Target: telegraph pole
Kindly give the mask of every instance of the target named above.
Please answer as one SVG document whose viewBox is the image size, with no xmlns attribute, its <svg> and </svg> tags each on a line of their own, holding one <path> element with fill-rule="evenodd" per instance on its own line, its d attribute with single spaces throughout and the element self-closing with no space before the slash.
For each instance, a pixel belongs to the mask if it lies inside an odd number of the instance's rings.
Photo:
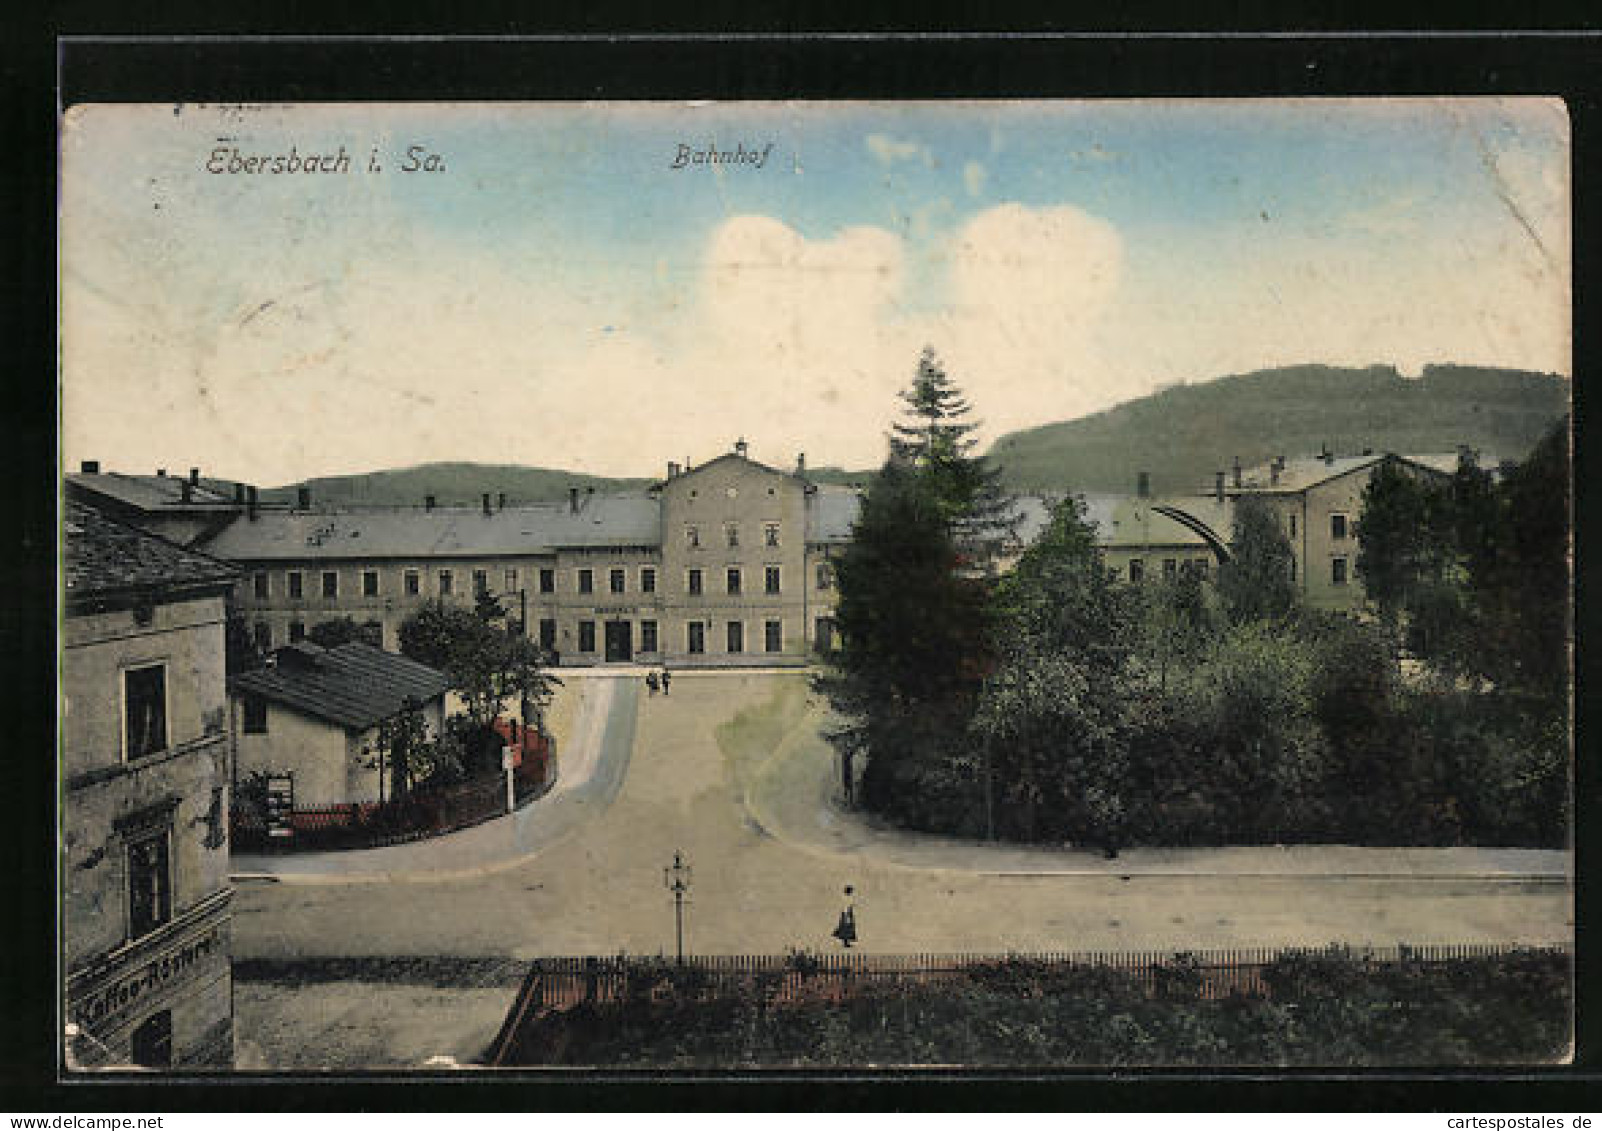
<svg viewBox="0 0 1602 1131">
<path fill-rule="evenodd" d="M 663 868 L 664 886 L 673 893 L 675 904 L 676 936 L 677 963 L 682 964 L 684 955 L 683 934 L 683 909 L 685 892 L 689 889 L 692 869 L 684 863 L 682 852 L 676 850 L 672 866 Z"/>
</svg>

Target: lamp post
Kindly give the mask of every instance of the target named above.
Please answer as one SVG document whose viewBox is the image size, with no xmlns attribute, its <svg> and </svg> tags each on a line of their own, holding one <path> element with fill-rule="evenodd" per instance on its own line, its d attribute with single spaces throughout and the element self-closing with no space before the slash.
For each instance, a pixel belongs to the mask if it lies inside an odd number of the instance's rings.
<svg viewBox="0 0 1602 1131">
<path fill-rule="evenodd" d="M 682 964 L 684 955 L 683 938 L 683 911 L 684 897 L 690 885 L 692 869 L 684 863 L 682 852 L 676 850 L 672 866 L 663 868 L 664 886 L 673 893 L 675 902 L 676 942 L 677 961 Z"/>
</svg>

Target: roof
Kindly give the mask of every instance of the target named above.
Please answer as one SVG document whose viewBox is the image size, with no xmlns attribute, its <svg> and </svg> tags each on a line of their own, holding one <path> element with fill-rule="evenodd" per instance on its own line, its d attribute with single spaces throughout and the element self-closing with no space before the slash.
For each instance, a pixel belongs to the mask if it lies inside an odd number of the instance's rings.
<svg viewBox="0 0 1602 1131">
<path fill-rule="evenodd" d="M 645 494 L 619 495 L 582 494 L 576 513 L 567 502 L 501 509 L 486 514 L 481 508 L 392 508 L 320 512 L 316 511 L 262 512 L 254 521 L 238 519 L 206 543 L 207 551 L 232 560 L 253 561 L 267 560 L 494 557 L 551 553 L 565 547 L 658 545 L 660 541 L 660 512 L 657 500 Z"/>
<path fill-rule="evenodd" d="M 237 580 L 238 571 L 228 564 L 115 520 L 89 504 L 69 498 L 64 505 L 64 584 L 67 603 L 78 603 L 136 593 L 174 593 L 197 589 L 225 590 Z"/>
<path fill-rule="evenodd" d="M 363 642 L 350 642 L 327 650 L 306 642 L 277 650 L 273 665 L 229 678 L 232 692 L 254 694 L 301 713 L 354 730 L 363 730 L 401 712 L 410 698 L 421 704 L 443 695 L 449 686 L 445 674 L 401 655 L 384 651 Z"/>
<path fill-rule="evenodd" d="M 1351 473 L 1370 468 L 1388 459 L 1397 459 L 1428 470 L 1449 474 L 1456 472 L 1459 461 L 1459 453 L 1433 453 L 1421 455 L 1401 455 L 1373 452 L 1354 456 L 1307 456 L 1285 461 L 1276 480 L 1270 463 L 1243 470 L 1241 487 L 1232 489 L 1252 493 L 1296 493 Z M 1488 457 L 1481 456 L 1480 467 L 1493 468 L 1497 465 Z"/>
<path fill-rule="evenodd" d="M 69 485 L 142 511 L 182 510 L 188 508 L 214 510 L 218 507 L 236 505 L 232 498 L 202 483 L 190 485 L 190 498 L 184 499 L 184 488 L 190 481 L 180 476 L 145 476 L 108 472 L 104 473 L 70 473 L 65 478 Z"/>
<path fill-rule="evenodd" d="M 1221 507 L 1214 498 L 1148 498 L 1135 496 L 1118 498 L 1105 522 L 1099 522 L 1098 541 L 1105 548 L 1122 548 L 1156 546 L 1193 546 L 1204 549 L 1206 542 L 1200 535 L 1174 519 L 1158 512 L 1157 507 L 1167 506 L 1185 512 L 1205 523 L 1226 543 L 1230 535 L 1227 507 Z"/>
</svg>

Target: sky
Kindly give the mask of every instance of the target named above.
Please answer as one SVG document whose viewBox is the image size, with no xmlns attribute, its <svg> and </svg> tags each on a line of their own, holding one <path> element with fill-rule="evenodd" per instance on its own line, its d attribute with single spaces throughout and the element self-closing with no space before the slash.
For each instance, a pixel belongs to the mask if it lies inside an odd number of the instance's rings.
<svg viewBox="0 0 1602 1131">
<path fill-rule="evenodd" d="M 703 462 L 746 438 L 752 457 L 776 465 L 876 467 L 923 348 L 931 346 L 974 407 L 982 439 L 1099 411 L 1170 385 L 1285 364 L 1393 365 L 1411 377 L 1433 362 L 1571 372 L 1569 130 L 1561 101 L 1538 98 L 899 103 L 373 104 L 258 106 L 74 106 L 61 127 L 61 429 L 64 466 L 95 458 L 108 470 L 189 469 L 264 485 L 441 460 L 516 463 L 609 475 L 660 476 L 668 460 Z M 242 171 L 243 158 L 291 155 L 337 171 Z"/>
</svg>

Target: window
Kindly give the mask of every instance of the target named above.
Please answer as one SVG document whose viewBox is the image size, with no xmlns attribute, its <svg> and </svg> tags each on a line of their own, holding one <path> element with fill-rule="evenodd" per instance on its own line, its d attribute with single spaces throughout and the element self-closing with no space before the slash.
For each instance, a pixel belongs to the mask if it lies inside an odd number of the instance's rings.
<svg viewBox="0 0 1602 1131">
<path fill-rule="evenodd" d="M 735 621 L 727 623 L 726 641 L 728 654 L 739 653 L 743 651 L 743 622 Z"/>
<path fill-rule="evenodd" d="M 1192 565 L 1195 576 L 1202 580 L 1206 580 L 1209 575 L 1210 566 L 1208 560 L 1206 558 L 1193 560 Z"/>
<path fill-rule="evenodd" d="M 539 591 L 542 593 L 553 593 L 555 589 L 555 570 L 550 568 L 541 568 L 539 571 Z"/>
<path fill-rule="evenodd" d="M 1347 538 L 1348 523 L 1346 514 L 1331 514 L 1331 539 L 1336 540 L 1343 540 Z"/>
<path fill-rule="evenodd" d="M 780 594 L 781 567 L 768 565 L 765 569 L 765 593 L 770 594 Z"/>
<path fill-rule="evenodd" d="M 324 599 L 337 599 L 339 591 L 339 574 L 335 571 L 324 571 L 321 576 L 321 591 Z"/>
<path fill-rule="evenodd" d="M 264 653 L 270 651 L 272 647 L 272 637 L 270 625 L 266 622 L 257 622 L 254 626 L 253 634 L 255 646 L 257 650 Z"/>
<path fill-rule="evenodd" d="M 1347 559 L 1343 557 L 1337 557 L 1332 560 L 1332 572 L 1331 581 L 1334 586 L 1347 586 Z"/>
<path fill-rule="evenodd" d="M 539 623 L 539 639 L 540 647 L 548 651 L 554 650 L 555 646 L 557 625 L 555 619 L 542 619 Z"/>
<path fill-rule="evenodd" d="M 640 625 L 640 652 L 653 653 L 658 651 L 658 628 L 656 620 L 641 620 Z"/>
<path fill-rule="evenodd" d="M 253 588 L 255 600 L 267 601 L 270 593 L 269 575 L 263 571 L 253 575 Z"/>
<path fill-rule="evenodd" d="M 290 643 L 298 643 L 304 640 L 306 635 L 306 627 L 304 621 L 291 621 L 289 627 L 289 639 Z"/>
<path fill-rule="evenodd" d="M 1293 555 L 1289 562 L 1289 576 L 1292 583 L 1296 582 L 1297 572 L 1297 567 L 1296 560 Z"/>
<path fill-rule="evenodd" d="M 726 573 L 726 592 L 731 595 L 737 595 L 741 593 L 742 585 L 741 570 L 737 567 L 729 567 Z"/>
<path fill-rule="evenodd" d="M 473 574 L 473 591 L 476 597 L 483 597 L 489 592 L 488 571 L 484 569 L 474 569 Z"/>
<path fill-rule="evenodd" d="M 1297 538 L 1297 516 L 1293 513 L 1288 516 L 1289 524 L 1289 535 L 1291 539 Z"/>
<path fill-rule="evenodd" d="M 652 567 L 642 567 L 640 578 L 640 588 L 643 593 L 656 593 L 656 570 Z"/>
<path fill-rule="evenodd" d="M 816 589 L 821 590 L 828 590 L 832 585 L 832 565 L 827 562 L 819 562 L 816 567 Z"/>
<path fill-rule="evenodd" d="M 687 592 L 691 595 L 700 595 L 703 591 L 703 571 L 699 569 L 692 569 L 688 571 L 687 582 Z"/>
<path fill-rule="evenodd" d="M 579 651 L 583 653 L 591 653 L 595 652 L 596 634 L 594 621 L 580 621 L 579 626 Z"/>
<path fill-rule="evenodd" d="M 172 1067 L 172 1016 L 170 1010 L 162 1010 L 152 1015 L 139 1025 L 131 1034 L 130 1060 L 140 1067 L 156 1069 Z"/>
<path fill-rule="evenodd" d="M 588 594 L 593 592 L 593 570 L 586 568 L 577 570 L 577 588 L 579 593 L 584 594 Z"/>
<path fill-rule="evenodd" d="M 686 548 L 696 549 L 700 547 L 700 540 L 698 527 L 694 526 L 687 526 L 685 529 Z"/>
<path fill-rule="evenodd" d="M 726 545 L 730 548 L 736 548 L 740 545 L 739 538 L 739 530 L 737 524 L 731 523 L 725 526 Z"/>
<path fill-rule="evenodd" d="M 362 574 L 362 591 L 364 597 L 375 597 L 379 595 L 379 573 L 375 570 L 365 570 Z"/>
<path fill-rule="evenodd" d="M 1133 584 L 1142 581 L 1144 574 L 1144 563 L 1142 559 L 1132 559 L 1129 564 L 1129 579 Z"/>
<path fill-rule="evenodd" d="M 439 596 L 443 597 L 452 595 L 454 578 L 451 570 L 440 570 L 438 576 L 438 590 Z"/>
<path fill-rule="evenodd" d="M 293 600 L 302 600 L 304 595 L 302 573 L 298 571 L 289 571 L 287 575 L 288 596 Z"/>
<path fill-rule="evenodd" d="M 247 734 L 264 734 L 268 732 L 267 716 L 268 712 L 266 700 L 259 695 L 245 695 L 243 702 L 243 731 Z"/>
<path fill-rule="evenodd" d="M 158 753 L 167 747 L 166 718 L 165 665 L 153 665 L 124 672 L 124 691 L 126 738 L 125 743 L 126 757 L 130 760 Z"/>
<path fill-rule="evenodd" d="M 1177 559 L 1165 559 L 1163 562 L 1163 574 L 1165 581 L 1173 582 L 1177 577 L 1178 569 Z"/>
<path fill-rule="evenodd" d="M 832 618 L 826 617 L 820 617 L 815 619 L 814 640 L 816 648 L 820 651 L 827 652 L 833 650 L 834 622 Z"/>
<path fill-rule="evenodd" d="M 782 632 L 782 622 L 778 620 L 767 620 L 764 626 L 764 643 L 765 651 L 769 653 L 778 653 L 783 651 Z"/>
<path fill-rule="evenodd" d="M 780 527 L 778 523 L 766 523 L 764 526 L 764 544 L 768 547 L 776 547 L 780 546 Z"/>
<path fill-rule="evenodd" d="M 516 568 L 508 568 L 504 570 L 504 587 L 506 591 L 511 592 L 516 591 L 518 587 L 518 572 Z"/>
<path fill-rule="evenodd" d="M 692 654 L 701 654 L 705 652 L 705 625 L 700 622 L 688 622 L 687 627 L 687 651 Z"/>
<path fill-rule="evenodd" d="M 420 592 L 420 576 L 417 570 L 406 570 L 403 579 L 403 588 L 405 596 L 417 596 Z"/>
<path fill-rule="evenodd" d="M 128 898 L 130 939 L 139 939 L 169 921 L 171 912 L 171 880 L 169 862 L 169 833 L 166 827 L 144 832 L 128 842 Z"/>
<path fill-rule="evenodd" d="M 621 594 L 625 592 L 626 582 L 626 571 L 621 568 L 614 568 L 609 570 L 609 591 L 614 594 Z"/>
</svg>

